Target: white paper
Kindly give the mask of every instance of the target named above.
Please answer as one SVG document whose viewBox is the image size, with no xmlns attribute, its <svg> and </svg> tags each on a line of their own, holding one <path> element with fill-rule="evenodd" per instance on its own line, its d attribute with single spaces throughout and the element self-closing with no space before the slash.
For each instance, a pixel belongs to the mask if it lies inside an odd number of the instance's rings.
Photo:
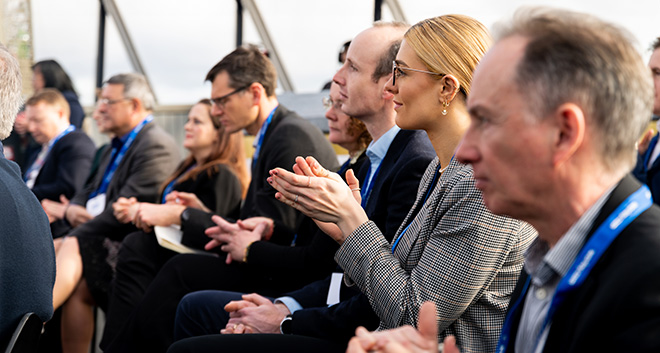
<svg viewBox="0 0 660 353">
<path fill-rule="evenodd" d="M 171 250 L 180 253 L 204 253 L 181 244 L 182 236 L 182 232 L 179 225 L 172 225 L 167 227 L 159 226 L 154 226 L 154 232 L 157 238 L 157 240 L 160 246 Z"/>
<path fill-rule="evenodd" d="M 327 301 L 327 305 L 330 306 L 339 303 L 340 299 L 340 292 L 342 280 L 344 274 L 335 272 L 331 277 L 331 281 L 328 292 Z"/>
<path fill-rule="evenodd" d="M 106 194 L 104 193 L 96 196 L 88 200 L 86 204 L 86 208 L 87 212 L 91 214 L 94 217 L 98 216 L 98 215 L 104 211 L 106 203 Z"/>
</svg>

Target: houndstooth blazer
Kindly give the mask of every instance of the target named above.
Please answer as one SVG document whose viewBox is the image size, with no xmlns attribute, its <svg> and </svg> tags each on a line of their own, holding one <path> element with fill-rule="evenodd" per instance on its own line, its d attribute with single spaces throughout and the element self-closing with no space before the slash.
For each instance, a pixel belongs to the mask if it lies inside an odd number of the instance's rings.
<svg viewBox="0 0 660 353">
<path fill-rule="evenodd" d="M 357 228 L 345 241 L 334 257 L 346 273 L 346 282 L 355 282 L 369 299 L 371 305 L 381 320 L 379 329 L 387 329 L 409 324 L 416 326 L 419 308 L 424 301 L 432 301 L 436 304 L 440 341 L 447 335 L 455 335 L 462 352 L 494 352 L 509 300 L 523 264 L 524 251 L 536 236 L 536 231 L 524 222 L 491 214 L 484 205 L 481 192 L 474 186 L 472 167 L 453 160 L 443 173 L 425 203 L 421 206 L 439 163 L 437 157 L 429 165 L 420 183 L 416 201 L 394 238 L 396 240 L 410 222 L 409 228 L 402 236 L 393 255 L 391 245 L 386 241 L 377 227 L 370 221 Z"/>
</svg>

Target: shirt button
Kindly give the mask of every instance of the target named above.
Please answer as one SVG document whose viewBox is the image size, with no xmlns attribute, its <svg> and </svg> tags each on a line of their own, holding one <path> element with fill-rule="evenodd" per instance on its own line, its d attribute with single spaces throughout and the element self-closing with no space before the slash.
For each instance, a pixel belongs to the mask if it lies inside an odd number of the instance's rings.
<svg viewBox="0 0 660 353">
<path fill-rule="evenodd" d="M 536 290 L 535 295 L 538 300 L 542 300 L 546 298 L 547 296 L 547 292 L 544 288 L 540 288 Z"/>
</svg>

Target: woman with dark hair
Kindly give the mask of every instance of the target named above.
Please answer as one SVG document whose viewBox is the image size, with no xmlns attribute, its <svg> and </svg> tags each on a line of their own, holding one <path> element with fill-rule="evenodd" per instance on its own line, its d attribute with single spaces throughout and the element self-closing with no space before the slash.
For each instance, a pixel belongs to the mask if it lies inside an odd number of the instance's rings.
<svg viewBox="0 0 660 353">
<path fill-rule="evenodd" d="M 53 88 L 58 90 L 62 93 L 69 104 L 70 108 L 70 123 L 77 128 L 81 128 L 84 117 L 84 112 L 80 104 L 71 79 L 61 66 L 54 60 L 44 60 L 36 63 L 32 66 L 33 74 L 32 83 L 35 93 L 40 91 L 45 88 Z"/>
<path fill-rule="evenodd" d="M 205 98 L 191 108 L 185 128 L 184 146 L 190 153 L 171 177 L 164 182 L 161 191 L 161 204 L 139 202 L 134 198 L 119 198 L 113 205 L 115 217 L 122 223 L 136 222 L 144 212 L 165 213 L 170 209 L 180 207 L 176 199 L 192 193 L 199 202 L 196 207 L 207 209 L 219 215 L 231 217 L 238 215 L 242 198 L 246 192 L 249 178 L 246 166 L 242 135 L 238 133 L 228 134 L 222 126 L 218 118 L 211 116 L 211 102 Z M 93 332 L 93 305 L 107 310 L 109 285 L 114 275 L 117 254 L 121 248 L 119 242 L 100 237 L 67 237 L 55 240 L 57 271 L 56 281 L 53 291 L 53 304 L 56 309 L 62 305 L 62 345 L 65 352 L 87 352 L 89 348 Z M 140 231 L 136 236 L 155 238 L 153 234 Z"/>
</svg>

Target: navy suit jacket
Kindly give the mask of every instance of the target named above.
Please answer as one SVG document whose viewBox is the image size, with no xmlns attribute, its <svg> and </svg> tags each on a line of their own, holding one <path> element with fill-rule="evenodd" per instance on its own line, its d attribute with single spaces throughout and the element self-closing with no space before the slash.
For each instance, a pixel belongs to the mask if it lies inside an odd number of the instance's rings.
<svg viewBox="0 0 660 353">
<path fill-rule="evenodd" d="M 32 191 L 40 201 L 43 199 L 49 199 L 59 202 L 59 195 L 65 195 L 69 200 L 82 188 L 89 173 L 96 149 L 94 144 L 90 138 L 83 132 L 79 130 L 75 130 L 64 136 L 53 145 L 35 181 Z M 32 165 L 37 156 L 35 154 L 28 165 Z"/>
<path fill-rule="evenodd" d="M 621 232 L 595 265 L 581 287 L 568 295 L 555 314 L 543 352 L 547 353 L 554 352 L 570 353 L 585 352 L 660 352 L 660 208 L 654 204 L 650 209 L 646 210 Z M 639 188 L 639 183 L 628 175 L 616 187 L 602 208 L 590 230 L 589 238 L 622 201 Z M 524 302 L 524 298 L 515 311 L 506 315 L 512 315 L 513 321 L 507 353 L 515 352 L 515 341 Z M 509 308 L 519 299 L 523 286 L 528 277 L 527 272 L 523 270 L 510 302 Z"/>
<path fill-rule="evenodd" d="M 658 142 L 659 138 L 659 134 L 656 134 L 650 142 L 649 146 L 644 154 L 638 154 L 638 158 L 637 163 L 632 173 L 639 181 L 647 185 L 651 190 L 654 202 L 660 205 L 660 158 L 656 159 L 651 166 L 651 168 L 647 168 L 648 162 L 651 154 Z"/>
<path fill-rule="evenodd" d="M 390 242 L 414 203 L 421 178 L 429 164 L 435 156 L 434 150 L 425 132 L 419 131 L 401 130 L 391 144 L 386 155 L 381 164 L 380 171 L 375 180 L 371 196 L 365 208 L 366 213 L 382 232 Z M 297 291 L 287 294 L 299 302 L 305 309 L 297 311 L 293 314 L 292 334 L 310 336 L 345 343 L 354 335 L 355 329 L 359 326 L 376 329 L 380 320 L 373 311 L 366 296 L 362 294 L 356 286 L 348 287 L 343 283 L 340 292 L 340 303 L 327 308 L 326 302 L 330 281 L 329 277 L 323 280 L 315 282 Z M 371 164 L 365 163 L 358 173 L 358 179 L 363 180 Z"/>
<path fill-rule="evenodd" d="M 43 322 L 50 319 L 53 313 L 52 302 L 52 291 L 55 279 L 55 255 L 47 217 L 38 201 L 22 180 L 18 165 L 5 159 L 0 142 L 0 219 L 2 223 L 0 231 L 0 347 L 5 347 L 21 317 L 28 312 L 35 312 Z"/>
</svg>

